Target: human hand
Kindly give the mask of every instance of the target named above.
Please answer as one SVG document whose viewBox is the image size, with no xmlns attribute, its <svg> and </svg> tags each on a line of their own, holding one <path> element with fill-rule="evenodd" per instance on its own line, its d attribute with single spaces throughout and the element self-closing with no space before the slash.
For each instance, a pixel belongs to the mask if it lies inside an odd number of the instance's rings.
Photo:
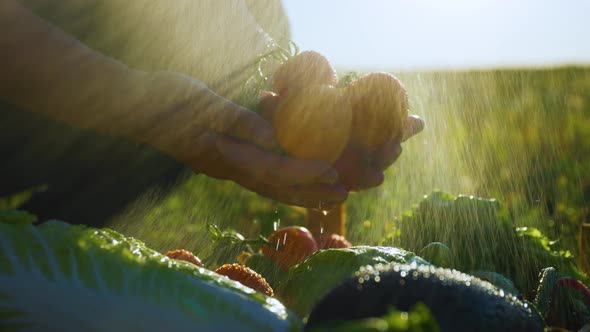
<svg viewBox="0 0 590 332">
<path fill-rule="evenodd" d="M 406 120 L 401 136 L 393 138 L 378 146 L 371 150 L 361 145 L 350 142 L 336 162 L 334 166 L 338 171 L 342 182 L 349 191 L 360 191 L 381 185 L 384 180 L 384 171 L 397 161 L 403 150 L 401 144 L 411 137 L 421 132 L 424 127 L 424 120 L 415 115 L 410 115 Z"/>
<path fill-rule="evenodd" d="M 347 192 L 339 182 L 337 172 L 327 164 L 319 161 L 299 160 L 276 152 L 278 144 L 275 139 L 272 126 L 260 115 L 233 103 L 217 95 L 201 83 L 183 75 L 171 73 L 154 73 L 146 76 L 141 112 L 142 116 L 132 125 L 133 130 L 127 130 L 136 140 L 151 145 L 191 167 L 193 171 L 220 179 L 231 180 L 246 188 L 259 194 L 288 204 L 314 208 L 341 203 L 347 198 Z"/>
<path fill-rule="evenodd" d="M 406 120 L 403 130 L 399 137 L 395 137 L 372 149 L 368 149 L 360 144 L 350 141 L 340 156 L 335 162 L 333 166 L 338 172 L 340 181 L 348 191 L 359 191 L 379 186 L 384 180 L 384 171 L 397 161 L 402 152 L 402 148 L 401 144 L 408 139 L 422 131 L 424 127 L 424 120 L 415 115 L 410 115 Z M 271 92 L 266 91 L 262 92 L 258 110 L 260 115 L 272 123 L 272 118 L 280 101 L 280 96 Z"/>
</svg>

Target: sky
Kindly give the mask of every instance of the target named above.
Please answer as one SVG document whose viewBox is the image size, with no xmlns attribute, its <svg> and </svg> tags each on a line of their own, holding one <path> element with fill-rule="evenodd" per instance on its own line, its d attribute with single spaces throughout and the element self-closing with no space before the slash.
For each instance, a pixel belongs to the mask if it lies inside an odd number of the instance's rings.
<svg viewBox="0 0 590 332">
<path fill-rule="evenodd" d="M 292 37 L 302 51 L 312 49 L 323 53 L 337 68 L 358 69 L 411 70 L 449 68 L 474 68 L 540 66 L 549 66 L 569 64 L 590 64 L 590 0 L 355 0 L 282 0 L 290 21 Z"/>
</svg>

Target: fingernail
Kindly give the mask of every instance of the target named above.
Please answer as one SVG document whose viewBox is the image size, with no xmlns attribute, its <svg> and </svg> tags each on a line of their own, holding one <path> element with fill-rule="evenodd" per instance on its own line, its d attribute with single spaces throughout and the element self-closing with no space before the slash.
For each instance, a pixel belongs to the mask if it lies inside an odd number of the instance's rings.
<svg viewBox="0 0 590 332">
<path fill-rule="evenodd" d="M 318 182 L 323 183 L 331 184 L 335 183 L 338 179 L 338 175 L 337 171 L 331 169 L 319 176 Z"/>
</svg>

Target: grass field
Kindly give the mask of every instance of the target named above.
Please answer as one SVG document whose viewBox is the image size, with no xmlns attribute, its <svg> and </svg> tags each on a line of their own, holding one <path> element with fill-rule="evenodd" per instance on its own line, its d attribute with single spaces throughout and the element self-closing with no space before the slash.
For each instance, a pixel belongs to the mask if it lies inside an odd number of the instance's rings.
<svg viewBox="0 0 590 332">
<path fill-rule="evenodd" d="M 405 143 L 401 159 L 387 171 L 385 183 L 378 188 L 350 195 L 347 204 L 348 239 L 357 244 L 397 244 L 395 234 L 397 217 L 427 194 L 438 189 L 454 194 L 464 194 L 495 198 L 508 208 L 515 224 L 538 227 L 551 238 L 561 241 L 563 246 L 577 255 L 576 238 L 579 225 L 590 220 L 590 67 L 564 67 L 563 68 L 453 72 L 396 73 L 405 84 L 410 95 L 411 111 L 425 119 L 427 124 L 424 132 Z M 202 175 L 190 175 L 162 200 L 158 192 L 144 195 L 124 213 L 112 221 L 112 227 L 126 234 L 138 237 L 155 249 L 164 250 L 180 247 L 195 251 L 204 259 L 224 261 L 237 253 L 211 244 L 211 237 L 206 231 L 206 223 L 213 223 L 222 228 L 232 228 L 247 236 L 255 236 L 260 233 L 267 234 L 275 223 L 286 225 L 303 223 L 303 210 L 279 204 L 246 191 L 232 183 L 209 179 Z"/>
</svg>

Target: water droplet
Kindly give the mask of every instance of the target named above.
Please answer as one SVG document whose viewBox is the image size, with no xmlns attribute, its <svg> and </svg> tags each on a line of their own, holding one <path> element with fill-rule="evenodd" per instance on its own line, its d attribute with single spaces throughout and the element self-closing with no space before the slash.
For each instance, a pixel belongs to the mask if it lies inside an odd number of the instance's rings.
<svg viewBox="0 0 590 332">
<path fill-rule="evenodd" d="M 365 282 L 363 281 L 365 281 L 363 277 L 361 277 L 358 279 L 358 283 L 361 284 Z"/>
<path fill-rule="evenodd" d="M 400 275 L 402 278 L 406 277 L 407 273 L 406 271 L 402 271 L 401 270 Z"/>
<path fill-rule="evenodd" d="M 380 276 L 376 276 L 374 279 L 374 281 L 378 283 L 379 281 L 380 283 Z"/>
</svg>

